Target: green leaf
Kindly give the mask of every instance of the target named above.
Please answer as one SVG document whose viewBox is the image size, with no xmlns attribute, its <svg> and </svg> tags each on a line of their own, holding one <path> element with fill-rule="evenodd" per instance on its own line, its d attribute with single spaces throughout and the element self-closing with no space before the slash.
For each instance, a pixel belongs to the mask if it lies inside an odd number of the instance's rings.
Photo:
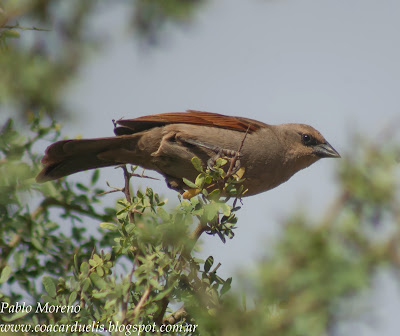
<svg viewBox="0 0 400 336">
<path fill-rule="evenodd" d="M 100 266 L 96 268 L 96 270 L 97 274 L 101 277 L 103 277 L 105 273 L 103 267 Z"/>
<path fill-rule="evenodd" d="M 41 243 L 36 237 L 32 237 L 31 240 L 32 245 L 38 250 L 40 251 L 44 248 L 43 247 Z"/>
<path fill-rule="evenodd" d="M 205 175 L 203 174 L 199 174 L 196 179 L 195 181 L 195 185 L 197 185 L 200 190 L 203 186 L 205 181 Z"/>
<path fill-rule="evenodd" d="M 203 172 L 202 161 L 197 157 L 193 157 L 191 161 L 195 169 L 200 172 Z"/>
<path fill-rule="evenodd" d="M 197 185 L 195 184 L 189 180 L 185 178 L 183 178 L 183 182 L 191 188 L 197 189 Z"/>
<path fill-rule="evenodd" d="M 100 222 L 100 227 L 104 229 L 106 229 L 112 231 L 116 231 L 118 230 L 118 226 L 116 224 L 108 222 L 102 222 L 101 224 Z"/>
<path fill-rule="evenodd" d="M 56 280 L 48 276 L 44 276 L 42 280 L 42 283 L 46 291 L 49 295 L 51 297 L 56 297 Z"/>
<path fill-rule="evenodd" d="M 224 203 L 221 203 L 221 208 L 224 215 L 228 217 L 229 215 L 230 217 L 231 212 L 231 208 L 228 204 Z"/>
<path fill-rule="evenodd" d="M 221 193 L 219 189 L 215 189 L 209 193 L 208 198 L 211 200 L 219 200 L 220 196 Z"/>
<path fill-rule="evenodd" d="M 209 256 L 206 261 L 204 265 L 204 270 L 206 273 L 209 272 L 210 269 L 214 262 L 214 260 L 213 256 Z"/>
<path fill-rule="evenodd" d="M 95 286 L 100 290 L 105 289 L 107 284 L 97 273 L 91 273 L 90 276 L 90 278 Z"/>
<path fill-rule="evenodd" d="M 216 165 L 217 167 L 221 167 L 225 165 L 225 163 L 226 165 L 228 161 L 226 159 L 222 158 L 218 158 L 216 161 Z"/>
<path fill-rule="evenodd" d="M 92 295 L 93 297 L 98 299 L 107 297 L 109 294 L 109 292 L 93 292 Z"/>
<path fill-rule="evenodd" d="M 101 170 L 98 169 L 94 170 L 94 171 L 91 178 L 91 185 L 93 185 L 98 181 L 100 173 L 100 171 Z"/>
<path fill-rule="evenodd" d="M 83 281 L 82 286 L 82 291 L 85 292 L 87 291 L 90 286 L 90 280 L 91 279 L 87 278 Z"/>
<path fill-rule="evenodd" d="M 154 297 L 152 301 L 158 301 L 162 299 L 169 294 L 170 294 L 170 293 L 174 288 L 174 286 L 169 287 L 168 289 L 161 291 Z"/>
<path fill-rule="evenodd" d="M 52 305 L 58 305 L 59 303 L 58 301 L 46 294 L 42 295 L 41 297 L 43 301 L 43 302 L 47 303 L 47 302 Z"/>
<path fill-rule="evenodd" d="M 9 317 L 3 316 L 2 315 L 2 320 L 4 320 L 6 322 L 11 322 L 21 318 L 27 315 L 29 312 L 25 310 L 22 310 L 18 312 Z"/>
<path fill-rule="evenodd" d="M 68 301 L 68 305 L 73 305 L 74 301 L 75 302 L 77 298 L 77 291 L 73 291 L 70 295 Z"/>
<path fill-rule="evenodd" d="M 87 274 L 89 272 L 90 268 L 89 264 L 87 262 L 83 262 L 80 267 L 80 272 L 84 274 Z"/>
<path fill-rule="evenodd" d="M 76 187 L 82 191 L 87 192 L 89 190 L 88 187 L 87 187 L 81 183 L 77 183 L 76 186 Z"/>
<path fill-rule="evenodd" d="M 232 277 L 231 277 L 227 279 L 224 283 L 220 291 L 220 295 L 222 295 L 229 291 L 231 287 L 232 279 Z"/>
<path fill-rule="evenodd" d="M 0 280 L 0 284 L 5 283 L 9 278 L 11 274 L 12 270 L 10 266 L 8 265 L 6 265 L 3 269 L 1 273 Z"/>
<path fill-rule="evenodd" d="M 211 221 L 217 216 L 220 208 L 219 204 L 215 203 L 211 203 L 204 206 L 204 213 L 206 221 L 210 222 Z"/>
</svg>

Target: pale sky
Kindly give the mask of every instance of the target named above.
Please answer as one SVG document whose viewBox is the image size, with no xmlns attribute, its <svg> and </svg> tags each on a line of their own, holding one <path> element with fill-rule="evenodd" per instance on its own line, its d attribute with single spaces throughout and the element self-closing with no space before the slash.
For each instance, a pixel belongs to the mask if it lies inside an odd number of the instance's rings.
<svg viewBox="0 0 400 336">
<path fill-rule="evenodd" d="M 399 122 L 400 54 L 399 32 L 400 28 L 400 2 L 393 0 L 274 0 L 220 0 L 209 2 L 200 10 L 191 25 L 168 28 L 162 43 L 155 48 L 144 48 L 127 29 L 128 13 L 121 4 L 105 8 L 94 21 L 92 29 L 102 33 L 108 40 L 105 48 L 85 64 L 65 99 L 76 111 L 75 120 L 65 122 L 64 134 L 72 137 L 81 134 L 87 137 L 112 136 L 112 120 L 122 117 L 131 118 L 149 114 L 194 109 L 253 118 L 272 124 L 291 122 L 307 123 L 317 128 L 341 154 L 351 153 L 350 136 L 352 130 L 360 131 L 374 138 L 387 126 Z M 249 260 L 257 261 L 279 232 L 279 223 L 296 209 L 304 209 L 312 218 L 319 219 L 337 194 L 335 183 L 335 170 L 339 162 L 332 159 L 326 159 L 297 174 L 286 183 L 271 191 L 245 199 L 243 208 L 238 214 L 239 220 L 235 238 L 224 244 L 216 237 L 203 237 L 203 258 L 213 254 L 216 262 L 222 262 L 221 273 L 224 278 L 249 267 Z M 373 292 L 367 295 L 367 308 L 375 323 L 367 323 L 363 320 L 343 325 L 337 331 L 337 335 L 398 335 L 400 304 L 399 290 L 389 273 L 381 273 L 376 279 Z M 156 182 L 138 181 L 141 186 L 148 184 L 168 197 L 170 203 L 176 204 L 176 193 L 167 189 L 163 181 Z M 102 171 L 100 181 L 108 180 L 113 185 L 121 185 L 121 172 L 108 168 Z M 110 195 L 108 201 L 112 204 L 115 198 Z M 82 178 L 84 173 L 75 177 Z"/>
</svg>

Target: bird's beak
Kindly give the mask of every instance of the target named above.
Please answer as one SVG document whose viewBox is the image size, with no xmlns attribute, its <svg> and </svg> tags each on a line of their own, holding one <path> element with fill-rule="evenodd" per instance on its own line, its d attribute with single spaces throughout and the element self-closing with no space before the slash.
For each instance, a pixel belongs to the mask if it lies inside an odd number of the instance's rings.
<svg viewBox="0 0 400 336">
<path fill-rule="evenodd" d="M 318 156 L 322 158 L 339 158 L 341 157 L 339 153 L 327 142 L 325 143 L 314 146 L 314 153 Z"/>
</svg>

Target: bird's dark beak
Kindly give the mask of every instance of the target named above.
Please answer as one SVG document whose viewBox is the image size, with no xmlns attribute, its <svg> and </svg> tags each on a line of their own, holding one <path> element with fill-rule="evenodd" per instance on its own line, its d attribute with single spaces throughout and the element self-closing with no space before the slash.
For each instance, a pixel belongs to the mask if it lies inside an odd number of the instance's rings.
<svg viewBox="0 0 400 336">
<path fill-rule="evenodd" d="M 314 147 L 314 153 L 318 156 L 322 158 L 339 158 L 341 157 L 339 153 L 327 142 L 322 144 L 316 145 Z"/>
</svg>

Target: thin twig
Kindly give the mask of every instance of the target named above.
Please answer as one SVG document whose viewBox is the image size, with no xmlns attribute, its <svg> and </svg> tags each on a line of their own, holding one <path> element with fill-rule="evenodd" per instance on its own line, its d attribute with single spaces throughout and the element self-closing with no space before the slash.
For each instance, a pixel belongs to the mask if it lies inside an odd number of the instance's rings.
<svg viewBox="0 0 400 336">
<path fill-rule="evenodd" d="M 239 159 L 241 150 L 242 150 L 244 143 L 245 140 L 248 134 L 249 128 L 250 130 L 250 125 L 249 125 L 246 131 L 239 147 L 230 163 L 230 166 L 227 173 L 225 178 L 227 178 L 231 176 L 237 160 Z"/>
<path fill-rule="evenodd" d="M 155 180 L 161 180 L 158 178 L 153 177 L 145 175 L 144 176 L 144 171 L 141 173 L 143 174 L 129 173 L 131 177 L 137 177 L 150 179 Z"/>
<path fill-rule="evenodd" d="M 216 272 L 222 264 L 219 262 L 215 268 L 210 272 L 212 273 L 216 273 Z"/>
<path fill-rule="evenodd" d="M 121 165 L 123 166 L 118 166 L 123 169 L 124 175 L 124 187 L 123 191 L 125 195 L 126 199 L 130 204 L 131 202 L 130 184 L 130 182 L 129 184 L 131 176 L 126 167 L 126 165 Z"/>
<path fill-rule="evenodd" d="M 128 203 L 131 204 L 132 202 L 130 190 L 130 180 L 131 176 L 126 167 L 126 165 L 122 165 L 117 167 L 123 168 L 122 169 L 124 173 L 124 187 L 123 192 Z M 129 219 L 132 224 L 134 221 L 134 214 L 131 210 L 129 213 Z"/>
<path fill-rule="evenodd" d="M 151 291 L 151 285 L 148 285 L 148 286 L 140 299 L 133 312 L 134 316 L 138 316 L 142 307 L 147 299 Z"/>
<path fill-rule="evenodd" d="M 50 207 L 60 207 L 65 209 L 69 211 L 73 211 L 93 218 L 103 220 L 103 216 L 97 214 L 91 211 L 85 209 L 78 205 L 61 201 L 53 197 L 49 197 L 44 199 L 41 203 L 32 213 L 32 218 L 35 219 L 42 213 L 48 209 Z"/>
<path fill-rule="evenodd" d="M 126 322 L 130 322 L 126 320 L 126 317 L 128 309 L 129 301 L 130 297 L 130 293 L 132 286 L 132 282 L 133 276 L 135 269 L 135 264 L 133 264 L 132 267 L 129 277 L 129 281 L 130 283 L 128 292 L 126 296 L 126 298 L 123 303 L 123 309 L 122 307 L 123 313 L 123 320 Z"/>
<path fill-rule="evenodd" d="M 108 186 L 112 188 L 112 190 L 106 191 L 98 194 L 95 196 L 100 196 L 116 192 L 124 192 L 124 188 L 111 187 L 108 183 L 109 182 L 106 182 Z"/>
<path fill-rule="evenodd" d="M 27 27 L 21 26 L 18 24 L 16 25 L 7 25 L 0 27 L 0 28 L 5 29 L 15 29 L 24 30 L 41 31 L 46 31 L 48 32 L 52 30 L 50 29 L 41 28 L 33 27 Z"/>
</svg>

